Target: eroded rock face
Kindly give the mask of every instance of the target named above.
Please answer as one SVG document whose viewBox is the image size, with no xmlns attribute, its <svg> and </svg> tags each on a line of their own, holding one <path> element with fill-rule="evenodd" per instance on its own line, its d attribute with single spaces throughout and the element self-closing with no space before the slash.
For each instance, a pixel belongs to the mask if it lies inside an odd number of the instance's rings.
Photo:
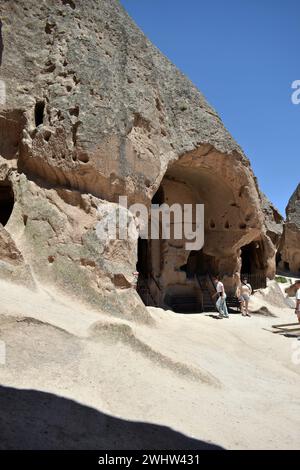
<svg viewBox="0 0 300 470">
<path fill-rule="evenodd" d="M 286 220 L 280 248 L 281 259 L 279 267 L 295 274 L 300 274 L 300 183 L 291 198 L 286 209 Z"/>
<path fill-rule="evenodd" d="M 270 238 L 277 249 L 280 243 L 283 232 L 284 224 L 284 219 L 276 207 L 270 202 L 265 194 L 261 193 L 261 199 L 263 212 L 265 216 L 265 225 L 267 230 L 267 234 Z"/>
<path fill-rule="evenodd" d="M 107 204 L 113 211 L 120 195 L 128 195 L 129 203 L 142 202 L 149 205 L 153 196 L 161 189 L 170 193 L 169 201 L 181 203 L 185 192 L 193 203 L 204 203 L 206 207 L 204 256 L 214 258 L 214 267 L 224 275 L 232 288 L 233 274 L 242 268 L 242 248 L 254 243 L 259 253 L 259 264 L 252 263 L 252 270 L 271 277 L 275 274 L 275 257 L 277 238 L 277 223 L 269 227 L 258 187 L 248 160 L 224 127 L 219 117 L 189 80 L 172 65 L 143 35 L 116 0 L 52 0 L 45 2 L 18 0 L 11 2 L 0 0 L 2 16 L 2 39 L 3 45 L 1 77 L 6 87 L 6 104 L 1 108 L 0 127 L 0 182 L 9 181 L 13 190 L 14 202 L 12 214 L 5 228 L 37 279 L 44 283 L 53 284 L 115 314 L 135 317 L 141 304 L 131 284 L 137 261 L 137 240 L 98 240 L 95 223 L 102 218 L 97 208 Z M 148 256 L 155 285 L 165 293 L 168 288 L 187 285 L 186 272 L 180 270 L 191 254 L 181 245 L 170 240 L 163 242 Z"/>
<path fill-rule="evenodd" d="M 24 285 L 29 287 L 34 288 L 34 281 L 31 273 L 30 266 L 26 264 L 22 255 L 9 233 L 0 225 L 0 276 L 5 279 L 9 279 L 17 283 L 20 283 Z"/>
</svg>

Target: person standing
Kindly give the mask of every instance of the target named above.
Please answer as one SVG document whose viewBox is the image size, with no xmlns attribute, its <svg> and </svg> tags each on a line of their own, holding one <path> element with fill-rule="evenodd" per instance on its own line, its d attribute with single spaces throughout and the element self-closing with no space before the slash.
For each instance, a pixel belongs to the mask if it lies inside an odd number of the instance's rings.
<svg viewBox="0 0 300 470">
<path fill-rule="evenodd" d="M 250 297 L 252 293 L 252 286 L 248 283 L 248 279 L 246 278 L 245 277 L 242 281 L 242 283 L 240 289 L 241 297 L 243 298 L 244 302 L 244 314 L 242 311 L 242 315 L 246 316 L 251 317 L 250 313 L 249 312 L 249 305 Z"/>
<path fill-rule="evenodd" d="M 220 319 L 221 318 L 229 318 L 229 316 L 226 301 L 226 294 L 225 290 L 224 285 L 220 280 L 220 279 L 217 275 L 215 278 L 216 293 L 215 296 L 217 296 L 216 306 L 218 310 Z"/>
<path fill-rule="evenodd" d="M 242 315 L 245 316 L 245 303 L 244 299 L 242 295 L 242 288 L 241 290 L 242 285 L 240 275 L 240 273 L 236 273 L 235 278 L 236 276 L 237 281 L 236 294 L 236 296 L 240 305 L 240 310 Z"/>
</svg>

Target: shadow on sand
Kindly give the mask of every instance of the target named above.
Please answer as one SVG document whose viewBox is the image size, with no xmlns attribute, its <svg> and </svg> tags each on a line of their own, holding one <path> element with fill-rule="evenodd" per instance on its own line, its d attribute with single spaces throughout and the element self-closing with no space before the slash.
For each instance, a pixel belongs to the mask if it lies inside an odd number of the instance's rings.
<svg viewBox="0 0 300 470">
<path fill-rule="evenodd" d="M 110 416 L 66 398 L 34 390 L 22 390 L 0 386 L 0 449 L 74 449 L 119 450 L 168 449 L 197 450 L 222 449 L 218 446 L 188 437 L 167 427 L 139 422 L 128 421 Z"/>
</svg>

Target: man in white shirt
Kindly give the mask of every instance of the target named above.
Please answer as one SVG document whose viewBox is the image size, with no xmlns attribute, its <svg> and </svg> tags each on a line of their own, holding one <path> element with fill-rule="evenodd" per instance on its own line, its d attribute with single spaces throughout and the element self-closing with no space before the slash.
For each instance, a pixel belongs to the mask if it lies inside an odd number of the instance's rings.
<svg viewBox="0 0 300 470">
<path fill-rule="evenodd" d="M 296 296 L 296 307 L 295 312 L 297 315 L 299 323 L 300 323 L 300 280 L 299 280 L 297 281 L 296 282 L 296 289 L 297 287 Z"/>
<path fill-rule="evenodd" d="M 215 296 L 217 296 L 216 306 L 219 312 L 219 314 L 220 318 L 229 318 L 227 306 L 226 301 L 226 294 L 225 290 L 224 285 L 220 280 L 220 279 L 217 275 L 215 278 L 216 293 Z"/>
</svg>

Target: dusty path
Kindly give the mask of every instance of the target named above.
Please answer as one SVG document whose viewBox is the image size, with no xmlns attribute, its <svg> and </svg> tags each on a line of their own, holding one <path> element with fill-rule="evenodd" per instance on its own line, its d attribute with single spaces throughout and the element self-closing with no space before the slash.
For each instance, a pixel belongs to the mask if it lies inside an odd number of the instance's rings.
<svg viewBox="0 0 300 470">
<path fill-rule="evenodd" d="M 271 305 L 262 295 L 253 301 L 253 308 L 257 310 L 265 304 L 275 317 L 257 315 L 247 319 L 233 314 L 229 320 L 216 320 L 206 315 L 180 315 L 158 309 L 148 309 L 155 320 L 155 326 L 149 327 L 113 320 L 102 313 L 92 311 L 52 292 L 40 291 L 36 293 L 0 281 L 2 296 L 0 311 L 0 337 L 6 344 L 7 362 L 0 367 L 1 448 L 116 448 L 203 447 L 211 444 L 227 448 L 299 448 L 300 432 L 299 365 L 292 358 L 299 341 L 272 334 L 268 330 L 273 323 L 288 322 L 294 319 L 292 310 L 279 305 L 280 299 Z"/>
</svg>

